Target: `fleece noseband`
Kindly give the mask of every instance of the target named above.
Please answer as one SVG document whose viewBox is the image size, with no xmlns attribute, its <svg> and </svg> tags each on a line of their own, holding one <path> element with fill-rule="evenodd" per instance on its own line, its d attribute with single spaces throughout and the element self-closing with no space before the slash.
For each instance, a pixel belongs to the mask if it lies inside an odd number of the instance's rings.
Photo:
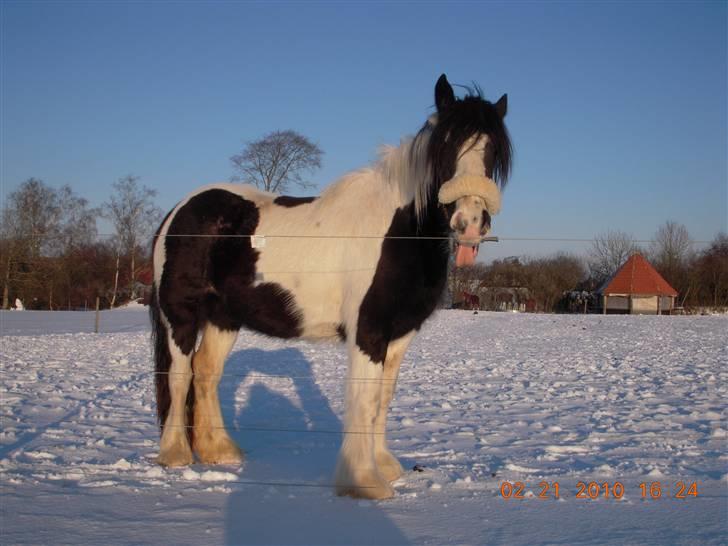
<svg viewBox="0 0 728 546">
<path fill-rule="evenodd" d="M 456 176 L 442 185 L 439 191 L 438 200 L 445 205 L 467 196 L 477 196 L 483 198 L 486 205 L 486 209 L 491 216 L 499 213 L 501 205 L 501 197 L 499 188 L 493 180 L 488 177 L 465 173 Z"/>
</svg>

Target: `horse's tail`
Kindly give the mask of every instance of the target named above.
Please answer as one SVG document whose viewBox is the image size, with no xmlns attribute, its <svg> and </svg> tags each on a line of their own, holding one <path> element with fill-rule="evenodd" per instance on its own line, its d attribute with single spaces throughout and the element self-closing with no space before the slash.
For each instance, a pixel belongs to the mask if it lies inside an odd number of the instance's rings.
<svg viewBox="0 0 728 546">
<path fill-rule="evenodd" d="M 169 371 L 171 367 L 172 360 L 168 345 L 168 337 L 167 328 L 161 318 L 161 311 L 158 300 L 156 283 L 152 287 L 149 309 L 150 307 L 150 319 L 152 328 L 151 332 L 155 367 L 155 379 L 157 410 L 157 414 L 160 425 L 163 429 L 171 403 L 169 384 Z"/>
</svg>

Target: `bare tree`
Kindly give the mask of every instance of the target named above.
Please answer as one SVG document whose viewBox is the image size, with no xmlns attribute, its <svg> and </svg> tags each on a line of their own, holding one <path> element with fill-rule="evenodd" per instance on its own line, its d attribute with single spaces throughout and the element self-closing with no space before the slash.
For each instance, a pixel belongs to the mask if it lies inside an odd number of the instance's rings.
<svg viewBox="0 0 728 546">
<path fill-rule="evenodd" d="M 588 255 L 588 264 L 591 275 L 598 284 L 600 284 L 612 276 L 625 261 L 634 253 L 640 251 L 632 236 L 626 233 L 619 231 L 609 231 L 595 237 Z"/>
<path fill-rule="evenodd" d="M 692 242 L 687 228 L 683 225 L 673 221 L 668 221 L 658 229 L 650 246 L 650 257 L 653 264 L 662 272 L 670 273 L 683 268 L 691 258 L 691 252 Z"/>
<path fill-rule="evenodd" d="M 66 185 L 57 190 L 32 177 L 21 184 L 17 190 L 10 195 L 2 213 L 1 232 L 4 279 L 2 306 L 8 308 L 11 283 L 15 285 L 22 297 L 31 297 L 37 307 L 43 301 L 51 309 L 60 288 L 65 288 L 65 296 L 69 294 L 79 267 L 70 257 L 74 249 L 81 245 L 91 244 L 96 234 L 96 218 L 99 210 L 89 208 L 86 200 L 75 195 L 70 186 Z"/>
<path fill-rule="evenodd" d="M 9 309 L 10 284 L 14 279 L 14 274 L 22 252 L 22 240 L 19 234 L 19 223 L 16 215 L 10 203 L 7 203 L 2 212 L 2 217 L 0 220 L 0 254 L 3 259 L 3 284 L 2 309 Z"/>
<path fill-rule="evenodd" d="M 272 132 L 259 140 L 247 143 L 240 154 L 233 155 L 230 159 L 237 174 L 232 179 L 254 185 L 260 189 L 279 193 L 287 191 L 293 184 L 305 189 L 314 186 L 303 178 L 303 173 L 312 173 L 321 167 L 322 150 L 304 136 L 291 130 Z"/>
<path fill-rule="evenodd" d="M 118 279 L 119 253 L 124 252 L 130 259 L 130 298 L 135 300 L 136 256 L 137 250 L 141 242 L 145 242 L 153 233 L 162 215 L 161 209 L 154 204 L 153 200 L 156 195 L 156 191 L 138 184 L 139 177 L 128 175 L 113 184 L 114 195 L 103 205 L 104 215 L 112 221 L 114 225 L 118 242 L 116 279 Z M 116 294 L 115 290 L 111 305 L 115 304 Z"/>
<path fill-rule="evenodd" d="M 579 257 L 563 253 L 559 253 L 553 256 L 529 260 L 526 265 L 525 270 L 527 277 L 527 285 L 539 308 L 544 311 L 549 312 L 555 309 L 557 303 L 563 298 L 565 293 L 574 289 L 585 276 L 585 272 L 582 261 Z"/>
<path fill-rule="evenodd" d="M 724 233 L 718 233 L 709 247 L 701 253 L 695 264 L 694 273 L 698 280 L 698 290 L 701 294 L 699 301 L 715 307 L 723 307 L 728 306 L 728 236 Z"/>
<path fill-rule="evenodd" d="M 41 253 L 52 251 L 59 230 L 61 210 L 56 190 L 38 179 L 30 178 L 21 184 L 9 197 L 2 214 L 2 230 L 4 265 L 3 309 L 9 306 L 9 291 L 12 281 L 22 281 L 28 292 L 44 280 L 40 265 Z"/>
<path fill-rule="evenodd" d="M 59 296 L 64 297 L 68 310 L 72 309 L 72 300 L 74 295 L 79 289 L 87 275 L 89 264 L 77 258 L 82 248 L 93 246 L 97 235 L 96 219 L 101 213 L 100 209 L 90 208 L 87 200 L 74 194 L 70 186 L 64 185 L 58 192 L 59 205 L 61 209 L 61 223 L 59 227 L 58 246 L 56 253 L 59 258 L 57 262 L 57 277 L 60 290 Z"/>
<path fill-rule="evenodd" d="M 61 222 L 59 226 L 59 236 L 62 252 L 67 253 L 78 246 L 91 245 L 96 238 L 97 234 L 96 221 L 102 210 L 96 208 L 90 208 L 88 200 L 84 198 L 76 196 L 70 186 L 64 184 L 58 192 L 58 202 L 61 212 Z"/>
<path fill-rule="evenodd" d="M 492 264 L 488 267 L 484 279 L 488 286 L 513 288 L 524 287 L 526 284 L 526 277 L 525 268 L 522 257 L 512 256 L 498 260 L 494 260 Z"/>
<path fill-rule="evenodd" d="M 40 256 L 42 251 L 48 251 L 58 233 L 61 211 L 57 191 L 40 180 L 35 178 L 30 178 L 21 184 L 18 189 L 9 196 L 5 211 L 8 216 L 8 225 L 12 225 L 16 237 L 22 239 L 30 256 L 35 257 Z"/>
<path fill-rule="evenodd" d="M 650 245 L 649 252 L 650 260 L 657 270 L 667 281 L 674 288 L 681 294 L 683 303 L 695 288 L 689 272 L 690 266 L 695 257 L 692 249 L 692 242 L 687 228 L 683 225 L 673 221 L 668 221 L 658 229 Z"/>
</svg>

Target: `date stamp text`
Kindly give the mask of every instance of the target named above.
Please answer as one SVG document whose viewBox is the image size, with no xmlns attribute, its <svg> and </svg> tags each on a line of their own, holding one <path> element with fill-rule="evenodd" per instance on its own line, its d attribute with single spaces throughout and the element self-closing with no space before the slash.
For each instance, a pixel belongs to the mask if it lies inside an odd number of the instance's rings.
<svg viewBox="0 0 728 546">
<path fill-rule="evenodd" d="M 558 481 L 540 481 L 532 491 L 532 485 L 518 481 L 514 482 L 504 481 L 500 487 L 500 496 L 505 500 L 535 498 L 545 500 L 557 500 L 563 497 L 571 496 L 577 499 L 610 499 L 621 500 L 627 491 L 625 485 L 619 481 L 578 481 L 574 489 L 562 487 Z M 685 500 L 699 497 L 699 482 L 679 481 L 673 482 L 647 481 L 638 484 L 631 493 L 637 493 L 641 499 L 654 500 L 665 498 L 671 498 Z"/>
</svg>

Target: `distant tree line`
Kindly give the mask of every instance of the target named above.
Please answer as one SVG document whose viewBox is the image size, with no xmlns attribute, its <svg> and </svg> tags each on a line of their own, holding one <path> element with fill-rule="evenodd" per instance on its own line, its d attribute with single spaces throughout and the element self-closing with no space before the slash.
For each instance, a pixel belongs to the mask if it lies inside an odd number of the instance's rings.
<svg viewBox="0 0 728 546">
<path fill-rule="evenodd" d="M 138 298 L 138 278 L 143 269 L 149 269 L 150 237 L 161 217 L 161 211 L 153 202 L 156 192 L 140 184 L 137 177 L 129 175 L 114 183 L 112 196 L 100 207 L 91 207 L 86 199 L 76 195 L 68 185 L 56 189 L 35 178 L 28 179 L 9 195 L 0 217 L 0 252 L 2 268 L 2 309 L 8 309 L 19 298 L 27 309 L 83 309 L 94 305 L 97 296 L 104 308 Z M 115 233 L 109 238 L 98 238 L 97 223 L 98 218 L 108 218 L 114 227 Z"/>
<path fill-rule="evenodd" d="M 83 309 L 94 306 L 97 296 L 103 308 L 113 307 L 139 298 L 151 279 L 151 240 L 163 214 L 154 201 L 157 192 L 141 184 L 138 177 L 129 174 L 112 184 L 110 198 L 99 207 L 92 207 L 86 199 L 75 194 L 69 185 L 56 189 L 35 178 L 28 179 L 9 195 L 0 214 L 0 263 L 2 279 L 2 309 L 9 309 L 18 298 L 27 309 Z M 323 153 L 319 147 L 294 130 L 273 131 L 259 140 L 245 143 L 242 151 L 230 158 L 234 174 L 232 180 L 254 185 L 263 191 L 282 192 L 296 187 L 302 189 L 314 186 L 302 175 L 320 169 Z M 114 227 L 110 237 L 98 237 L 97 221 L 104 218 Z"/>
<path fill-rule="evenodd" d="M 595 238 L 587 255 L 583 257 L 562 253 L 540 258 L 513 257 L 497 260 L 488 265 L 480 264 L 468 269 L 451 269 L 448 288 L 451 304 L 460 307 L 471 308 L 476 300 L 468 296 L 477 296 L 477 306 L 482 309 L 501 310 L 525 310 L 541 312 L 584 312 L 597 303 L 595 293 L 634 252 L 641 252 L 678 293 L 676 305 L 683 307 L 688 311 L 700 309 L 728 309 L 728 235 L 719 232 L 707 247 L 697 251 L 685 226 L 670 220 L 660 227 L 647 247 L 640 247 L 631 235 L 619 231 L 600 234 Z"/>
</svg>

